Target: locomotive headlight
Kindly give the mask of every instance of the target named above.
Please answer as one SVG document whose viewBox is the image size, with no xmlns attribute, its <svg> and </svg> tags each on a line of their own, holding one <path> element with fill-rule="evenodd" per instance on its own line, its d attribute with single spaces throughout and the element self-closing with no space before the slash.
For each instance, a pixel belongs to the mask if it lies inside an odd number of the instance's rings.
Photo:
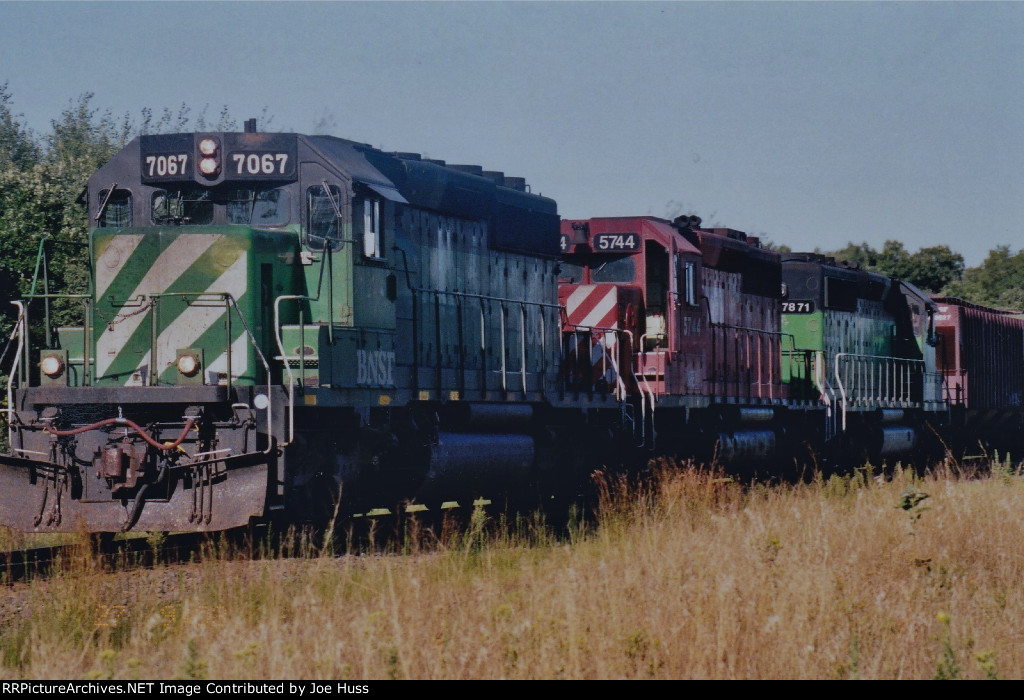
<svg viewBox="0 0 1024 700">
<path fill-rule="evenodd" d="M 183 354 L 178 357 L 177 364 L 178 371 L 182 374 L 188 377 L 195 376 L 199 369 L 199 358 L 192 354 Z"/>
<path fill-rule="evenodd" d="M 199 168 L 203 175 L 211 177 L 217 174 L 219 170 L 219 163 L 217 159 L 212 157 L 204 157 L 200 162 Z"/>
<path fill-rule="evenodd" d="M 60 356 L 54 355 L 48 355 L 43 358 L 40 363 L 40 370 L 47 376 L 53 378 L 57 377 L 64 371 L 64 363 Z"/>
<path fill-rule="evenodd" d="M 199 151 L 204 156 L 212 156 L 218 151 L 218 144 L 216 140 L 212 138 L 204 138 L 199 143 Z"/>
</svg>

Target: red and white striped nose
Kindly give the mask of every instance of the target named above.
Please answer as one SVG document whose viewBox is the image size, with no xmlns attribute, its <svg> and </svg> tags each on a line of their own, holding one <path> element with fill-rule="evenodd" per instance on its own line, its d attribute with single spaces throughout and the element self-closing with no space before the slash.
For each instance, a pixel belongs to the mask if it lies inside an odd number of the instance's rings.
<svg viewBox="0 0 1024 700">
<path fill-rule="evenodd" d="M 566 311 L 569 324 L 581 327 L 598 328 L 619 328 L 618 297 L 618 288 L 613 285 L 605 285 L 580 285 L 572 292 L 566 301 Z"/>
</svg>

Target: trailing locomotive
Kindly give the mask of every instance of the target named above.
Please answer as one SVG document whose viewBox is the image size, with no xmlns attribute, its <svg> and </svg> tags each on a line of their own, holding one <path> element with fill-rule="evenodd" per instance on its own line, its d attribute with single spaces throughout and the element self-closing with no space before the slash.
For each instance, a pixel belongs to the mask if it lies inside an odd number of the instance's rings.
<svg viewBox="0 0 1024 700">
<path fill-rule="evenodd" d="M 928 296 L 907 283 L 817 254 L 796 253 L 783 256 L 782 325 L 800 351 L 812 354 L 812 362 L 796 366 L 786 381 L 804 392 L 817 392 L 825 406 L 824 436 L 838 453 L 851 456 L 854 461 L 905 456 L 913 452 L 923 440 L 931 440 L 926 421 L 934 428 L 943 422 L 940 383 L 935 354 L 936 339 L 934 323 L 935 306 Z"/>
<path fill-rule="evenodd" d="M 592 335 L 594 366 L 616 347 L 619 391 L 635 396 L 630 415 L 639 426 L 639 441 L 649 449 L 677 452 L 736 466 L 762 464 L 768 459 L 790 453 L 778 444 L 786 439 L 785 428 L 793 419 L 781 368 L 783 335 L 779 326 L 780 257 L 732 229 L 701 229 L 699 219 L 677 219 L 674 223 L 652 217 L 620 217 L 562 221 L 561 243 L 563 254 L 560 296 L 566 308 L 565 332 L 572 343 L 566 354 L 575 376 L 579 377 L 579 340 L 581 330 Z"/>
<path fill-rule="evenodd" d="M 323 136 L 259 133 L 247 122 L 245 132 L 140 136 L 91 177 L 80 200 L 89 214 L 89 290 L 79 294 L 50 289 L 46 274 L 53 255 L 68 254 L 43 240 L 31 293 L 20 302 L 7 406 L 9 452 L 0 455 L 0 524 L 27 531 L 224 530 L 276 518 L 289 522 L 324 522 L 332 516 L 438 509 L 483 498 L 536 501 L 573 488 L 593 468 L 672 453 L 768 476 L 814 466 L 898 459 L 945 450 L 952 432 L 985 425 L 985 440 L 1021 426 L 1020 369 L 1024 364 L 1024 326 L 1004 313 L 968 308 L 951 327 L 942 323 L 959 302 L 930 298 L 906 283 L 813 254 L 777 254 L 738 230 L 702 227 L 699 218 L 616 217 L 559 221 L 555 201 L 531 192 L 522 178 Z M 82 325 L 58 326 L 51 311 L 55 305 L 80 305 Z M 983 377 L 995 364 L 1014 378 L 1002 393 Z"/>
</svg>

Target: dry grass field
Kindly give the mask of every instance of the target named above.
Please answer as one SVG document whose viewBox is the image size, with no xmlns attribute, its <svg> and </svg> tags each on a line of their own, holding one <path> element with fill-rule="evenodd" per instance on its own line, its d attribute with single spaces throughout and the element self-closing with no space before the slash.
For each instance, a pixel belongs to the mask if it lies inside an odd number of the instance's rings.
<svg viewBox="0 0 1024 700">
<path fill-rule="evenodd" d="M 201 564 L 103 573 L 88 552 L 72 556 L 60 572 L 0 589 L 0 675 L 4 678 L 426 679 L 647 678 L 987 678 L 1024 676 L 1024 477 L 1005 464 L 966 478 L 943 469 L 922 478 L 901 470 L 883 480 L 866 470 L 798 486 L 744 486 L 696 469 L 665 470 L 645 489 L 607 483 L 597 523 L 575 523 L 568 535 L 555 537 L 534 523 L 495 528 L 479 516 L 465 532 L 392 552 L 352 556 L 243 560 L 231 555 L 208 555 Z"/>
</svg>

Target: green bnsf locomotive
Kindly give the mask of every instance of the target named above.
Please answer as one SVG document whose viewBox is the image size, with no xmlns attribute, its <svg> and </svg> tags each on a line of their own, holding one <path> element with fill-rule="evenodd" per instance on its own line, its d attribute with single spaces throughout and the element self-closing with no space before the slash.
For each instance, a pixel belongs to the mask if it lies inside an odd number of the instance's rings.
<svg viewBox="0 0 1024 700">
<path fill-rule="evenodd" d="M 90 178 L 82 199 L 89 212 L 90 291 L 79 295 L 53 293 L 43 283 L 50 248 L 40 250 L 40 285 L 19 305 L 18 356 L 8 394 L 9 453 L 0 456 L 0 522 L 26 531 L 223 530 L 281 513 L 291 521 L 324 520 L 339 501 L 347 514 L 408 501 L 435 506 L 532 482 L 553 430 L 543 410 L 557 394 L 560 320 L 557 295 L 558 217 L 554 200 L 530 193 L 523 179 L 323 136 L 259 133 L 249 122 L 245 132 L 139 136 Z M 81 304 L 83 325 L 50 328 L 51 304 Z"/>
<path fill-rule="evenodd" d="M 808 361 L 782 363 L 792 395 L 817 395 L 825 411 L 825 420 L 816 424 L 821 427 L 825 444 L 854 463 L 911 454 L 923 439 L 930 439 L 944 418 L 940 375 L 936 366 L 934 317 L 935 305 L 928 296 L 908 283 L 815 253 L 784 254 L 782 272 L 781 329 L 792 338 L 793 354 L 806 357 Z M 925 427 L 926 420 L 934 426 L 931 430 Z"/>
</svg>

